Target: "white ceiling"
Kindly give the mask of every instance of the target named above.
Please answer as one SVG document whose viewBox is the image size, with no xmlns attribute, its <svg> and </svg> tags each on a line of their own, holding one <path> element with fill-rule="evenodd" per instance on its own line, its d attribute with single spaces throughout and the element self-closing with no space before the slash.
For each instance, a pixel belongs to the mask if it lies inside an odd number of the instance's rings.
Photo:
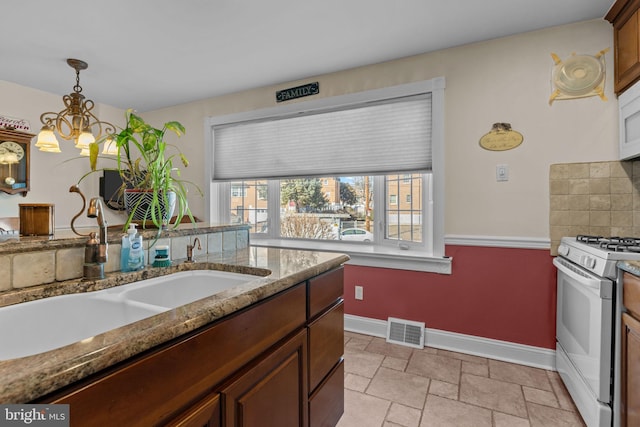
<svg viewBox="0 0 640 427">
<path fill-rule="evenodd" d="M 97 102 L 123 108 L 134 108 L 141 112 L 252 88 L 306 78 L 331 72 L 567 23 L 603 18 L 614 0 L 247 0 L 105 0 L 98 2 L 82 0 L 3 0 L 0 28 L 0 79 L 62 95 L 71 91 L 75 81 L 75 71 L 66 64 L 66 58 L 79 58 L 89 63 L 89 68 L 80 74 L 83 94 Z"/>
</svg>

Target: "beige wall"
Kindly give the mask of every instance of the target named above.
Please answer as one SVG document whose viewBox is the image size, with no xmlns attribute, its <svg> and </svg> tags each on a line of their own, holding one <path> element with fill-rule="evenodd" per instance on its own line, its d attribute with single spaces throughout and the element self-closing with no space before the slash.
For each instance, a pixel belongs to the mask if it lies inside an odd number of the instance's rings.
<svg viewBox="0 0 640 427">
<path fill-rule="evenodd" d="M 180 120 L 188 129 L 185 141 L 192 164 L 187 173 L 194 179 L 201 180 L 204 175 L 203 145 L 203 117 L 276 106 L 274 91 L 310 81 L 320 81 L 320 98 L 444 76 L 446 80 L 445 102 L 446 178 L 446 208 L 445 231 L 448 235 L 513 236 L 545 238 L 549 236 L 549 209 L 548 174 L 550 163 L 614 160 L 617 155 L 617 102 L 612 90 L 613 60 L 612 50 L 605 55 L 607 64 L 606 103 L 597 97 L 558 101 L 549 106 L 548 102 L 551 91 L 552 52 L 564 59 L 572 54 L 595 54 L 604 48 L 613 48 L 612 27 L 603 20 L 594 20 L 460 47 L 369 66 L 190 103 L 145 114 L 151 121 Z M 489 131 L 494 122 L 507 122 L 524 135 L 524 143 L 515 149 L 503 152 L 486 151 L 478 145 L 479 138 Z M 509 164 L 510 178 L 509 182 L 496 182 L 495 169 L 498 164 Z M 204 208 L 197 199 L 191 204 L 199 214 Z"/>
<path fill-rule="evenodd" d="M 444 76 L 446 80 L 445 102 L 446 208 L 445 232 L 450 235 L 549 237 L 549 166 L 554 163 L 584 162 L 614 160 L 617 155 L 617 102 L 612 90 L 613 56 L 611 51 L 604 56 L 607 62 L 606 103 L 597 97 L 548 103 L 551 88 L 552 52 L 564 59 L 572 54 L 594 54 L 603 49 L 613 47 L 612 26 L 603 20 L 594 20 L 411 57 L 393 61 L 203 100 L 143 114 L 151 123 L 158 124 L 168 120 L 179 120 L 187 127 L 187 134 L 179 141 L 191 163 L 182 175 L 204 185 L 204 117 L 276 106 L 274 91 L 310 81 L 320 81 L 320 98 Z M 0 113 L 27 118 L 37 127 L 40 111 L 59 108 L 59 97 L 1 82 Z M 45 173 L 39 172 L 26 202 L 56 202 L 57 224 L 68 223 L 70 218 L 61 218 L 60 204 L 76 203 L 65 194 L 73 180 L 56 176 L 55 182 L 40 183 L 40 178 L 47 180 Z M 497 122 L 507 122 L 524 135 L 524 143 L 515 149 L 503 152 L 490 152 L 479 147 L 478 141 Z M 495 169 L 498 164 L 509 164 L 509 182 L 496 182 Z M 202 216 L 204 212 L 204 199 L 193 197 L 190 202 L 195 215 Z M 53 163 L 38 156 L 34 163 L 36 169 Z M 58 168 L 60 175 L 76 175 Z M 110 108 L 107 117 L 119 112 Z M 7 198 L 1 195 L 2 210 Z M 64 214 L 73 216 L 65 206 Z"/>
<path fill-rule="evenodd" d="M 73 147 L 73 142 L 60 140 L 62 153 L 46 153 L 38 151 L 34 146 L 36 137 L 31 144 L 30 191 L 27 196 L 0 194 L 0 217 L 19 215 L 18 203 L 55 203 L 55 228 L 69 228 L 71 219 L 76 215 L 82 206 L 81 198 L 77 194 L 69 193 L 69 188 L 79 180 L 81 176 L 89 170 L 88 158 L 78 158 L 78 150 Z M 40 115 L 46 111 L 59 111 L 63 109 L 62 96 L 41 91 L 0 80 L 0 114 L 29 120 L 32 134 L 37 134 L 41 128 Z M 96 104 L 95 111 L 98 118 L 121 125 L 124 118 L 124 111 L 104 105 Z M 87 199 L 98 195 L 98 173 L 93 178 L 83 181 L 80 187 Z M 110 211 L 106 220 L 111 224 L 124 224 L 124 219 Z M 83 217 L 76 220 L 76 225 L 94 225 L 96 221 Z M 91 98 L 90 89 L 86 89 L 85 96 Z M 98 165 L 111 165 L 102 159 Z M 72 91 L 71 84 L 68 92 Z"/>
</svg>

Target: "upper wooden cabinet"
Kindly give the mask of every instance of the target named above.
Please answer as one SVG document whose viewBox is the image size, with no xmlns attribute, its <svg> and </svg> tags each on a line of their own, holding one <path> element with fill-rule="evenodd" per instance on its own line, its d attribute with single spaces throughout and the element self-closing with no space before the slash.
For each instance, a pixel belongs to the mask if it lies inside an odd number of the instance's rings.
<svg viewBox="0 0 640 427">
<path fill-rule="evenodd" d="M 617 95 L 623 92 L 640 79 L 640 27 L 639 23 L 640 17 L 640 0 L 617 0 L 604 18 L 614 25 L 614 89 Z"/>
</svg>

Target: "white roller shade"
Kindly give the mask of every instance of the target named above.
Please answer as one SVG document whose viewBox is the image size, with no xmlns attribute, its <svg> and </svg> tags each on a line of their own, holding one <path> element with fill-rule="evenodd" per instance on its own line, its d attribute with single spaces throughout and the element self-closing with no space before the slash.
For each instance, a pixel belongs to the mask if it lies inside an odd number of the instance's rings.
<svg viewBox="0 0 640 427">
<path fill-rule="evenodd" d="M 432 164 L 431 133 L 431 93 L 361 105 L 353 108 L 258 121 L 253 121 L 215 126 L 213 130 L 213 180 L 230 180 L 264 178 L 281 178 L 301 176 L 340 176 L 360 174 L 379 174 L 409 171 L 430 171 Z"/>
</svg>

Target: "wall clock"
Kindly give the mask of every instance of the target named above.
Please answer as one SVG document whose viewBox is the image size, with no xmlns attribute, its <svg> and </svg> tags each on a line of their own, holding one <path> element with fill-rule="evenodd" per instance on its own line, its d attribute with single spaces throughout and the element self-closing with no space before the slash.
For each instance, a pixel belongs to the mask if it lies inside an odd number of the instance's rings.
<svg viewBox="0 0 640 427">
<path fill-rule="evenodd" d="M 7 128 L 0 128 L 0 191 L 10 194 L 19 194 L 26 195 L 30 188 L 30 145 L 31 139 L 36 135 Z"/>
</svg>

